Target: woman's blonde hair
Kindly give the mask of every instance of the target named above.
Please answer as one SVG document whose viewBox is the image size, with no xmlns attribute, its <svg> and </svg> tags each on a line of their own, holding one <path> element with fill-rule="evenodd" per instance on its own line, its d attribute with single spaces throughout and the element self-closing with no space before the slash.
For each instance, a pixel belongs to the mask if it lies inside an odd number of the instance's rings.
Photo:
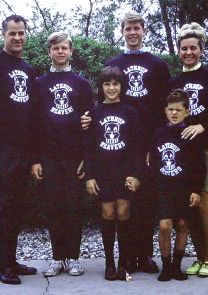
<svg viewBox="0 0 208 295">
<path fill-rule="evenodd" d="M 177 36 L 177 44 L 179 49 L 180 47 L 181 41 L 184 39 L 193 38 L 193 37 L 198 39 L 199 41 L 199 45 L 201 50 L 203 50 L 205 43 L 207 40 L 206 34 L 206 30 L 196 22 L 192 22 L 191 24 L 184 24 L 181 28 Z"/>
</svg>

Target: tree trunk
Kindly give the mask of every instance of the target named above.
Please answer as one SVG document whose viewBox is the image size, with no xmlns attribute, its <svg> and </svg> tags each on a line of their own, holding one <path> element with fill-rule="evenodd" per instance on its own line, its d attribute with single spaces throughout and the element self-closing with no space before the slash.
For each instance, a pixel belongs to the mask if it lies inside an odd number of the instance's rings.
<svg viewBox="0 0 208 295">
<path fill-rule="evenodd" d="M 169 22 L 168 14 L 166 8 L 166 1 L 164 0 L 159 0 L 159 3 L 161 10 L 162 15 L 163 23 L 165 27 L 167 39 L 168 49 L 169 47 L 169 53 L 173 55 L 175 55 L 174 46 L 173 44 L 171 30 Z"/>
</svg>

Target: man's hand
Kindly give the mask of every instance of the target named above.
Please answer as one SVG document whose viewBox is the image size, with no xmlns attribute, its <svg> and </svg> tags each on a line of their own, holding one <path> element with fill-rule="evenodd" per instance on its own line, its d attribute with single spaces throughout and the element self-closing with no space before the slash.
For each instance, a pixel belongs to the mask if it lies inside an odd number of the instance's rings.
<svg viewBox="0 0 208 295">
<path fill-rule="evenodd" d="M 190 207 L 195 207 L 199 205 L 201 197 L 199 197 L 201 196 L 195 193 L 192 193 L 190 197 Z"/>
<path fill-rule="evenodd" d="M 40 163 L 38 164 L 36 164 L 31 167 L 31 173 L 34 179 L 39 180 L 43 179 L 42 174 L 42 167 Z"/>
<path fill-rule="evenodd" d="M 86 181 L 86 189 L 88 193 L 94 195 L 98 196 L 97 190 L 100 190 L 95 179 L 91 179 L 91 180 Z"/>
<path fill-rule="evenodd" d="M 88 129 L 91 121 L 92 120 L 91 117 L 88 116 L 89 112 L 88 110 L 86 113 L 85 111 L 85 113 L 81 118 L 81 122 L 83 130 L 84 130 Z"/>
<path fill-rule="evenodd" d="M 189 127 L 185 128 L 181 134 L 182 136 L 180 137 L 185 139 L 190 137 L 190 141 L 191 140 L 195 137 L 197 136 L 195 135 L 202 133 L 204 131 L 204 127 L 200 124 L 196 125 L 190 125 Z"/>
<path fill-rule="evenodd" d="M 127 186 L 127 187 L 130 191 L 134 192 L 138 189 L 141 184 L 141 183 L 137 178 L 133 177 L 127 177 L 126 180 L 125 186 Z"/>
</svg>

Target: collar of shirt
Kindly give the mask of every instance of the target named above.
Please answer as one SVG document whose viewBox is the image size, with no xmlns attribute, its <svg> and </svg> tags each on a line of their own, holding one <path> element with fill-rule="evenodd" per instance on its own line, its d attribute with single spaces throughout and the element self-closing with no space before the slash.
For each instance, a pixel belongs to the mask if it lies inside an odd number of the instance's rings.
<svg viewBox="0 0 208 295">
<path fill-rule="evenodd" d="M 63 70 L 59 70 L 55 68 L 52 66 L 51 65 L 50 72 L 68 72 L 72 71 L 71 65 L 68 66 L 68 67 Z"/>
<path fill-rule="evenodd" d="M 184 127 L 185 125 L 185 123 L 183 122 L 179 123 L 181 124 L 171 125 L 168 121 L 167 126 L 168 127 Z"/>
<path fill-rule="evenodd" d="M 125 47 L 124 52 L 124 54 L 140 54 L 146 52 L 146 50 L 143 46 L 141 49 L 135 51 L 131 51 L 129 48 Z"/>
<path fill-rule="evenodd" d="M 198 64 L 192 68 L 190 69 L 188 69 L 183 66 L 183 72 L 188 72 L 198 70 L 201 66 L 201 62 L 198 63 L 200 64 Z"/>
</svg>

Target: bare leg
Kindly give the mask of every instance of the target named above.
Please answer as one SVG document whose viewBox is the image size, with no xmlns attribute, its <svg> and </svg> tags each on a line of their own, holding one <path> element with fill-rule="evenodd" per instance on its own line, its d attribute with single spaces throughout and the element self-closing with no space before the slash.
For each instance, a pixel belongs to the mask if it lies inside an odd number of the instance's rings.
<svg viewBox="0 0 208 295">
<path fill-rule="evenodd" d="M 159 242 L 161 254 L 161 258 L 163 263 L 163 266 L 162 271 L 158 278 L 159 281 L 170 281 L 171 277 L 171 233 L 173 225 L 173 223 L 172 219 L 163 219 L 165 220 L 160 220 L 159 225 Z"/>
<path fill-rule="evenodd" d="M 118 220 L 125 220 L 129 219 L 130 215 L 130 211 L 129 209 L 130 205 L 130 201 L 125 199 L 118 199 L 116 202 L 116 207 L 117 207 L 116 209 Z"/>
<path fill-rule="evenodd" d="M 175 249 L 184 251 L 186 247 L 188 234 L 188 222 L 184 220 L 180 219 L 175 223 L 174 224 L 175 229 L 177 233 L 176 239 L 175 242 Z"/>
<path fill-rule="evenodd" d="M 109 202 L 107 203 L 102 203 L 102 236 L 105 253 L 106 258 L 106 262 L 105 279 L 108 280 L 117 280 L 117 274 L 115 266 L 114 258 L 114 254 L 113 249 L 114 251 L 115 234 L 116 230 L 115 217 L 115 202 Z"/>
<path fill-rule="evenodd" d="M 170 255 L 171 251 L 171 233 L 173 225 L 173 223 L 172 219 L 163 219 L 165 220 L 160 220 L 159 225 L 159 241 L 160 249 L 162 257 L 167 257 Z"/>
<path fill-rule="evenodd" d="M 173 260 L 171 270 L 171 277 L 177 280 L 187 280 L 188 278 L 187 274 L 184 274 L 181 270 L 181 262 L 183 258 L 187 241 L 188 231 L 188 222 L 184 220 L 180 219 L 181 220 L 178 220 L 174 223 L 177 235 L 176 238 L 174 251 L 173 256 Z"/>
<path fill-rule="evenodd" d="M 127 260 L 129 259 L 130 253 L 129 248 L 130 231 L 131 225 L 129 209 L 130 205 L 130 201 L 128 200 L 119 199 L 116 201 L 117 209 L 117 218 L 118 216 L 117 227 L 118 240 L 119 250 L 118 273 L 118 279 L 121 280 L 125 280 L 126 278 L 126 270 Z"/>
</svg>

